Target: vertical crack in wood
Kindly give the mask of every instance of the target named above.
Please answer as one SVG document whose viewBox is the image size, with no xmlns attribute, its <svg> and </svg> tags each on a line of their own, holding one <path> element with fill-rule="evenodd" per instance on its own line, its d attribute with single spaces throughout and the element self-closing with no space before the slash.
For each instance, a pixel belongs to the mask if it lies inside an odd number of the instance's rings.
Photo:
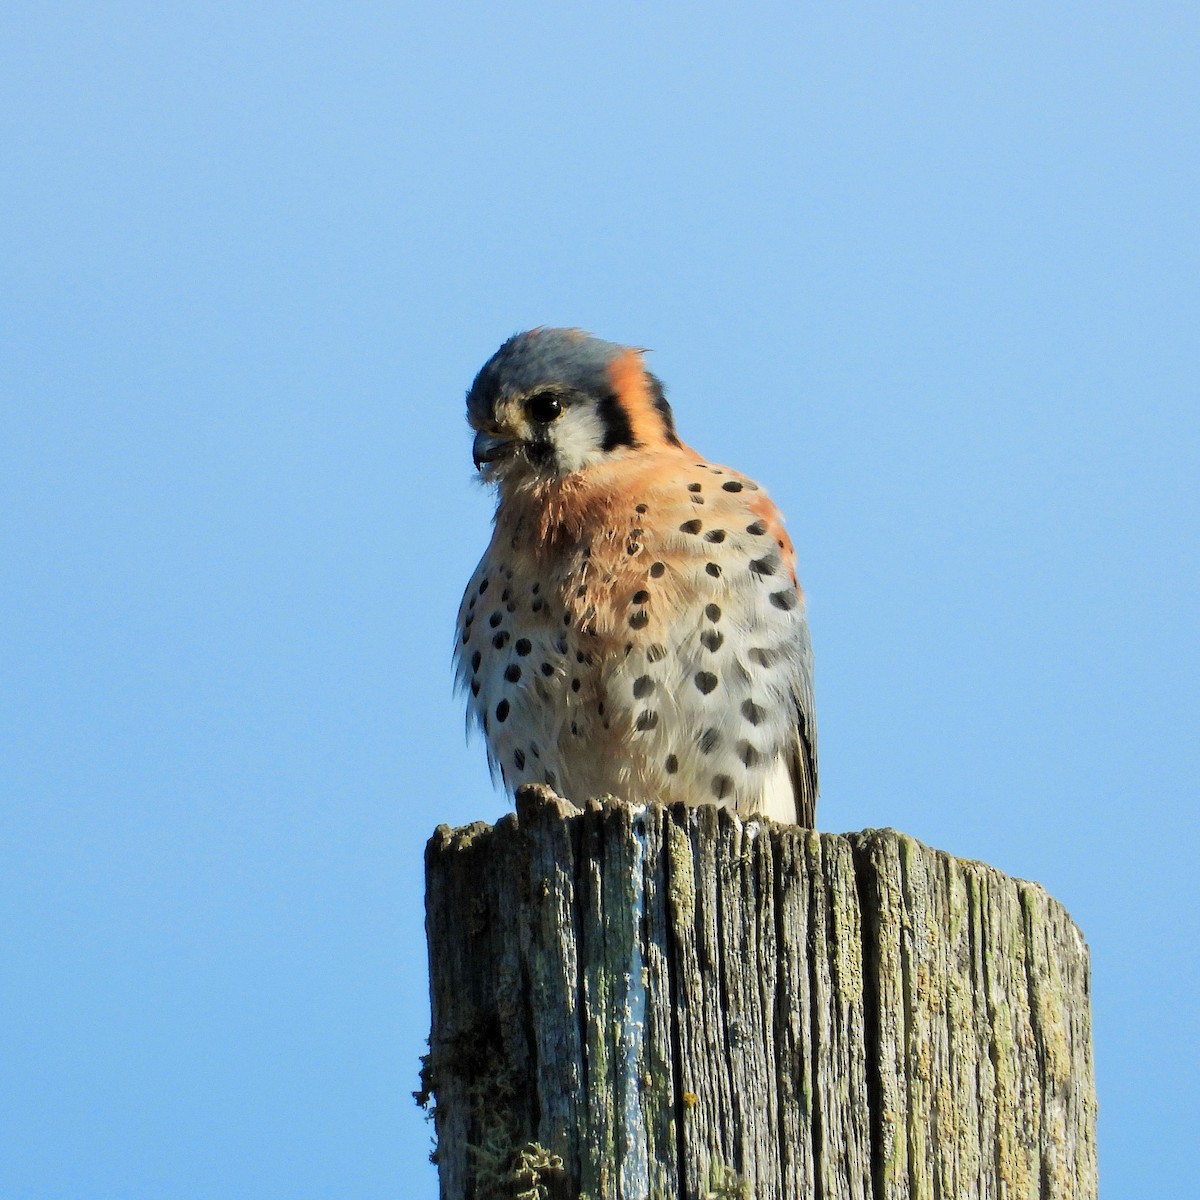
<svg viewBox="0 0 1200 1200">
<path fill-rule="evenodd" d="M 786 992 L 780 968 L 786 949 L 783 909 L 784 905 L 785 875 L 788 865 L 785 861 L 782 838 L 775 840 L 775 869 L 770 881 L 775 939 L 776 969 L 776 984 L 771 1013 L 773 1028 L 773 1039 L 776 1050 L 776 1067 L 774 1082 L 778 1118 L 776 1128 L 777 1165 L 778 1177 L 786 1185 L 794 1185 L 794 1180 L 789 1179 L 788 1149 L 784 1124 L 786 1109 L 785 1078 L 792 1065 L 791 1060 L 784 1060 L 782 1050 L 787 1044 L 787 1019 L 785 1014 L 801 998 L 789 996 Z"/>
<path fill-rule="evenodd" d="M 822 990 L 817 956 L 825 953 L 827 946 L 826 924 L 828 903 L 824 894 L 826 883 L 819 841 L 811 861 L 806 849 L 805 860 L 813 864 L 808 872 L 809 892 L 809 910 L 807 958 L 810 998 L 809 1067 L 811 1079 L 810 1131 L 813 1162 L 814 1200 L 823 1200 L 826 1165 L 822 1103 L 823 1092 L 820 1053 L 822 1042 L 820 1015 Z"/>
<path fill-rule="evenodd" d="M 878 888 L 870 853 L 864 838 L 851 838 L 852 861 L 855 878 L 855 888 L 860 910 L 860 939 L 863 968 L 863 1003 L 865 1074 L 870 1153 L 870 1177 L 872 1193 L 877 1200 L 884 1200 L 883 1149 L 884 1144 L 879 1009 L 881 1001 L 879 978 L 879 942 L 880 938 L 879 909 L 877 897 Z"/>
<path fill-rule="evenodd" d="M 586 1115 L 589 1098 L 593 1095 L 587 1049 L 587 1016 L 588 1010 L 584 964 L 582 960 L 582 949 L 584 945 L 583 912 L 580 898 L 583 893 L 584 834 L 581 817 L 575 816 L 567 819 L 569 830 L 567 841 L 571 855 L 569 875 L 572 892 L 572 902 L 570 908 L 570 933 L 575 949 L 576 967 L 573 985 L 575 996 L 575 1025 L 577 1040 L 580 1094 L 575 1104 L 581 1116 Z M 571 1139 L 573 1154 L 569 1169 L 571 1178 L 579 1182 L 583 1177 L 583 1138 L 577 1133 Z"/>
<path fill-rule="evenodd" d="M 726 1076 L 726 1088 L 732 1117 L 730 1147 L 734 1157 L 733 1168 L 740 1173 L 742 1169 L 743 1140 L 742 1135 L 743 1124 L 735 1088 L 731 1086 L 732 1081 L 728 1078 L 732 1052 L 729 1023 L 730 999 L 725 932 L 728 928 L 723 866 L 728 860 L 729 841 L 720 815 L 716 823 L 717 840 L 713 868 L 713 889 L 716 929 L 715 945 L 719 1000 L 716 1012 L 719 1028 L 719 1039 L 724 1051 L 722 1064 L 714 1064 L 715 1069 L 724 1069 Z"/>
<path fill-rule="evenodd" d="M 671 1013 L 669 1019 L 676 1143 L 678 1200 L 688 1200 L 685 1116 L 687 1109 L 684 1098 L 681 1018 L 680 976 L 683 969 L 679 948 L 677 926 L 680 916 L 676 889 L 683 884 L 676 876 L 674 839 L 679 836 L 676 809 L 667 811 L 662 851 L 662 857 L 667 910 L 666 933 L 668 991 Z"/>
<path fill-rule="evenodd" d="M 967 976 L 971 989 L 972 1013 L 978 1014 L 985 989 L 982 961 L 984 940 L 979 899 L 980 885 L 976 872 L 963 871 L 963 882 L 966 907 L 967 947 Z M 975 1094 L 978 1098 L 974 1129 L 980 1149 L 977 1171 L 980 1186 L 983 1187 L 984 1167 L 983 1147 L 987 1144 L 985 1101 L 990 1085 L 985 1064 L 990 1065 L 990 1047 L 977 1045 L 974 1061 Z"/>
<path fill-rule="evenodd" d="M 634 1197 L 648 1193 L 650 1181 L 646 1123 L 642 1120 L 640 1066 L 648 1040 L 646 1025 L 646 957 L 643 941 L 646 912 L 646 892 L 643 879 L 646 853 L 645 809 L 631 813 L 628 844 L 632 852 L 627 874 L 632 893 L 628 907 L 628 936 L 624 994 L 622 998 L 621 1027 L 617 1037 L 616 1058 L 621 1087 L 621 1130 L 624 1147 L 621 1157 L 620 1172 L 623 1195 Z M 618 981 L 622 972 L 614 969 L 614 975 Z"/>
<path fill-rule="evenodd" d="M 980 928 L 982 933 L 979 958 L 984 1009 L 987 1019 L 987 1035 L 986 1056 L 992 1068 L 991 1082 L 996 1121 L 1002 1120 L 1002 1115 L 999 1111 L 1000 1098 L 997 1093 L 1000 1089 L 999 1073 L 1001 1069 L 1001 1055 L 996 1033 L 997 998 L 993 993 L 991 956 L 992 944 L 989 934 L 991 899 L 985 880 L 981 879 L 978 893 Z M 1006 1174 L 1002 1137 L 998 1134 L 991 1139 L 992 1157 L 991 1164 L 995 1181 L 1004 1181 Z"/>
<path fill-rule="evenodd" d="M 908 1182 L 910 1198 L 922 1195 L 918 1171 L 922 1157 L 922 1149 L 917 1142 L 919 1116 L 914 1111 L 912 1082 L 914 1039 L 913 1019 L 916 1005 L 916 989 L 918 985 L 913 960 L 914 951 L 911 912 L 913 906 L 907 860 L 904 845 L 897 845 L 902 918 L 899 932 L 903 1029 L 902 1060 L 905 1068 L 903 1078 L 908 1116 L 906 1123 Z"/>
<path fill-rule="evenodd" d="M 538 1061 L 537 1031 L 538 1015 L 533 1009 L 534 985 L 530 971 L 530 957 L 525 949 L 533 935 L 531 925 L 533 906 L 527 903 L 522 905 L 516 934 L 518 950 L 517 957 L 520 983 L 519 992 L 524 1028 L 524 1038 L 527 1067 L 525 1074 L 528 1081 L 530 1116 L 528 1134 L 530 1140 L 536 1139 L 542 1111 L 542 1098 L 536 1065 Z M 531 891 L 533 886 L 533 859 L 530 836 L 526 832 L 514 846 L 514 858 L 518 858 L 526 888 Z M 513 866 L 519 866 L 515 860 Z"/>
<path fill-rule="evenodd" d="M 1047 1169 L 1044 1134 L 1050 1115 L 1047 1110 L 1050 1090 L 1053 1085 L 1053 1064 L 1047 1061 L 1045 1032 L 1042 1027 L 1037 969 L 1034 962 L 1033 935 L 1028 907 L 1030 900 L 1028 885 L 1018 883 L 1017 888 L 1021 911 L 1022 962 L 1024 966 L 1026 1001 L 1029 1011 L 1030 1023 L 1039 1062 L 1041 1085 L 1038 1098 L 1039 1133 L 1038 1140 L 1038 1200 L 1048 1200 L 1052 1193 L 1049 1189 L 1049 1174 Z"/>
</svg>

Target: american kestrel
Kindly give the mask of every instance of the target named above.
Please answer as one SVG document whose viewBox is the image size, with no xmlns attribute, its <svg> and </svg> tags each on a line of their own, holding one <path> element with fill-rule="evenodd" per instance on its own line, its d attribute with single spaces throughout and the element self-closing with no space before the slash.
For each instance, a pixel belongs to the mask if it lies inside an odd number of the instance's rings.
<svg viewBox="0 0 1200 1200">
<path fill-rule="evenodd" d="M 646 370 L 641 350 L 600 340 L 578 330 L 541 328 L 510 337 L 481 369 L 466 396 L 477 469 L 499 492 L 491 541 L 466 590 L 458 615 L 457 675 L 487 742 L 490 763 L 510 790 L 526 782 L 546 783 L 576 805 L 608 793 L 632 802 L 711 803 L 812 827 L 818 790 L 811 645 L 793 549 L 777 510 L 760 486 L 734 470 L 708 462 L 679 440 L 661 382 Z"/>
</svg>

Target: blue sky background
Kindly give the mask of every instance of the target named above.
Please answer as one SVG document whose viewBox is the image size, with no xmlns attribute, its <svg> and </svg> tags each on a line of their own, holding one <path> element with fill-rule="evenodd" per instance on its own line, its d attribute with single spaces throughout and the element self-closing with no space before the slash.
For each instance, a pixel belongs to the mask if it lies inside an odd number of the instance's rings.
<svg viewBox="0 0 1200 1200">
<path fill-rule="evenodd" d="M 476 368 L 508 333 L 539 323 L 574 324 L 651 348 L 689 443 L 763 481 L 787 515 L 811 602 L 822 757 L 822 829 L 893 825 L 943 849 L 1040 881 L 1068 906 L 1092 945 L 1102 1180 L 1108 1196 L 1195 1193 L 1196 943 L 1200 395 L 1200 17 L 1194 4 L 507 5 L 8 3 L 0 20 L 0 290 L 0 783 L 1 1195 L 17 1198 L 434 1197 L 429 1128 L 410 1099 L 428 1025 L 421 852 L 434 826 L 501 815 L 478 744 L 467 749 L 448 664 L 457 598 L 487 539 L 491 498 L 473 483 L 462 396 Z"/>
</svg>

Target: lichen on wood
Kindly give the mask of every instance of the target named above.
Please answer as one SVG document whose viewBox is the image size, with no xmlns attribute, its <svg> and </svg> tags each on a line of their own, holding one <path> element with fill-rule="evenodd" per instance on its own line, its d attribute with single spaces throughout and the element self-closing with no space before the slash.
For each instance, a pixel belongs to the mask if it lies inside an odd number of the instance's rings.
<svg viewBox="0 0 1200 1200">
<path fill-rule="evenodd" d="M 517 811 L 492 827 L 438 828 L 427 849 L 427 911 L 434 1021 L 425 1083 L 434 1103 L 442 1197 L 623 1200 L 741 1195 L 776 1198 L 1095 1197 L 1095 1127 L 1086 943 L 1061 906 L 1037 886 L 938 852 L 889 829 L 840 837 L 739 818 L 726 810 L 596 803 L 578 811 L 539 787 L 518 794 Z"/>
</svg>

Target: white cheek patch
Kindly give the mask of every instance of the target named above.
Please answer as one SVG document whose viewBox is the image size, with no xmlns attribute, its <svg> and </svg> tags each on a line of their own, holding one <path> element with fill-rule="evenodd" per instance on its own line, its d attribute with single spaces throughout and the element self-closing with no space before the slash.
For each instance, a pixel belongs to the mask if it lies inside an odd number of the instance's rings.
<svg viewBox="0 0 1200 1200">
<path fill-rule="evenodd" d="M 603 457 L 604 426 L 594 406 L 575 404 L 570 406 L 550 428 L 549 433 L 559 471 L 565 475 L 581 469 Z"/>
</svg>

